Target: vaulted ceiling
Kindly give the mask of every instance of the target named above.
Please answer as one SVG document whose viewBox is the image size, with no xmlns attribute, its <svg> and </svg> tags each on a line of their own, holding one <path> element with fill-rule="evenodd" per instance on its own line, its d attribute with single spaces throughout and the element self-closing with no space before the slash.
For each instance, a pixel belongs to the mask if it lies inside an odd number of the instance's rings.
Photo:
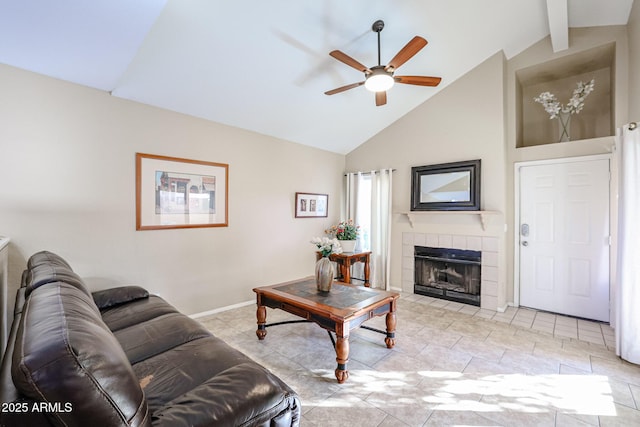
<svg viewBox="0 0 640 427">
<path fill-rule="evenodd" d="M 509 59 L 550 34 L 554 51 L 568 48 L 567 28 L 627 24 L 633 0 L 357 0 L 234 0 L 0 0 L 0 62 L 107 92 L 111 95 L 340 153 L 349 152 L 501 49 Z M 381 61 L 384 65 L 416 34 L 430 42 L 403 66 L 397 74 L 439 76 L 443 79 L 437 88 L 397 84 L 389 91 L 387 104 L 376 108 L 373 94 L 361 86 L 332 96 L 324 95 L 325 90 L 364 80 L 364 74 L 328 56 L 336 48 L 369 67 L 377 64 L 377 37 L 370 27 L 379 18 L 386 23 L 381 35 Z"/>
</svg>

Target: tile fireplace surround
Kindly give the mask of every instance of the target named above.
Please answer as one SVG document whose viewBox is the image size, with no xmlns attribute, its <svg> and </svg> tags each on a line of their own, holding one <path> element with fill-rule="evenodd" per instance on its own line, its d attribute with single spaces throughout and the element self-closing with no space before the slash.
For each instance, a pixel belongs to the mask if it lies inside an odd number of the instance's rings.
<svg viewBox="0 0 640 427">
<path fill-rule="evenodd" d="M 504 311 L 505 307 L 499 305 L 499 285 L 500 269 L 499 256 L 500 246 L 498 237 L 470 235 L 463 235 L 441 234 L 410 232 L 403 232 L 402 239 L 402 287 L 404 292 L 413 292 L 414 282 L 414 247 L 419 246 L 481 251 L 481 294 L 480 301 L 482 309 L 498 311 Z"/>
</svg>

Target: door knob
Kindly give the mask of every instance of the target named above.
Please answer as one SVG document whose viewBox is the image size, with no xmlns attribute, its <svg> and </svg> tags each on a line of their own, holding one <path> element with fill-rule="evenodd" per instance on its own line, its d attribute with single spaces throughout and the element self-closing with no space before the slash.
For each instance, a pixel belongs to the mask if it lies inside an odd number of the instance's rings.
<svg viewBox="0 0 640 427">
<path fill-rule="evenodd" d="M 528 246 L 528 242 L 527 241 L 523 241 L 522 244 L 524 246 Z"/>
</svg>

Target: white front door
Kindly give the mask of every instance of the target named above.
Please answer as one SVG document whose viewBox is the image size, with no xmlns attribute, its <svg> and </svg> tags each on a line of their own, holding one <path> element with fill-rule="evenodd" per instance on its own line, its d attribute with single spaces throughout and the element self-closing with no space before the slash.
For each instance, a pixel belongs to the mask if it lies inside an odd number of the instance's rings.
<svg viewBox="0 0 640 427">
<path fill-rule="evenodd" d="M 520 166 L 519 171 L 519 205 L 520 305 L 553 312 L 602 321 L 609 322 L 609 188 L 610 184 L 609 159 L 598 158 L 589 160 L 569 159 L 559 162 Z"/>
</svg>

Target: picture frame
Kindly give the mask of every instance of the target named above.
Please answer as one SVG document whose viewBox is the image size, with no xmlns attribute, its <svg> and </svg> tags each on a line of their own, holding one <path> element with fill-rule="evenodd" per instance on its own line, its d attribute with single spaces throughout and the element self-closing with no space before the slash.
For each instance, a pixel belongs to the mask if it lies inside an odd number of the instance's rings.
<svg viewBox="0 0 640 427">
<path fill-rule="evenodd" d="M 141 153 L 136 153 L 136 230 L 151 230 L 208 227 L 228 227 L 228 186 L 229 164 Z"/>
<path fill-rule="evenodd" d="M 295 218 L 307 218 L 328 217 L 328 194 L 311 193 L 295 192 Z"/>
<path fill-rule="evenodd" d="M 412 167 L 411 192 L 411 211 L 430 211 L 434 210 L 449 211 L 480 210 L 481 202 L 481 159 L 440 164 Z"/>
</svg>

